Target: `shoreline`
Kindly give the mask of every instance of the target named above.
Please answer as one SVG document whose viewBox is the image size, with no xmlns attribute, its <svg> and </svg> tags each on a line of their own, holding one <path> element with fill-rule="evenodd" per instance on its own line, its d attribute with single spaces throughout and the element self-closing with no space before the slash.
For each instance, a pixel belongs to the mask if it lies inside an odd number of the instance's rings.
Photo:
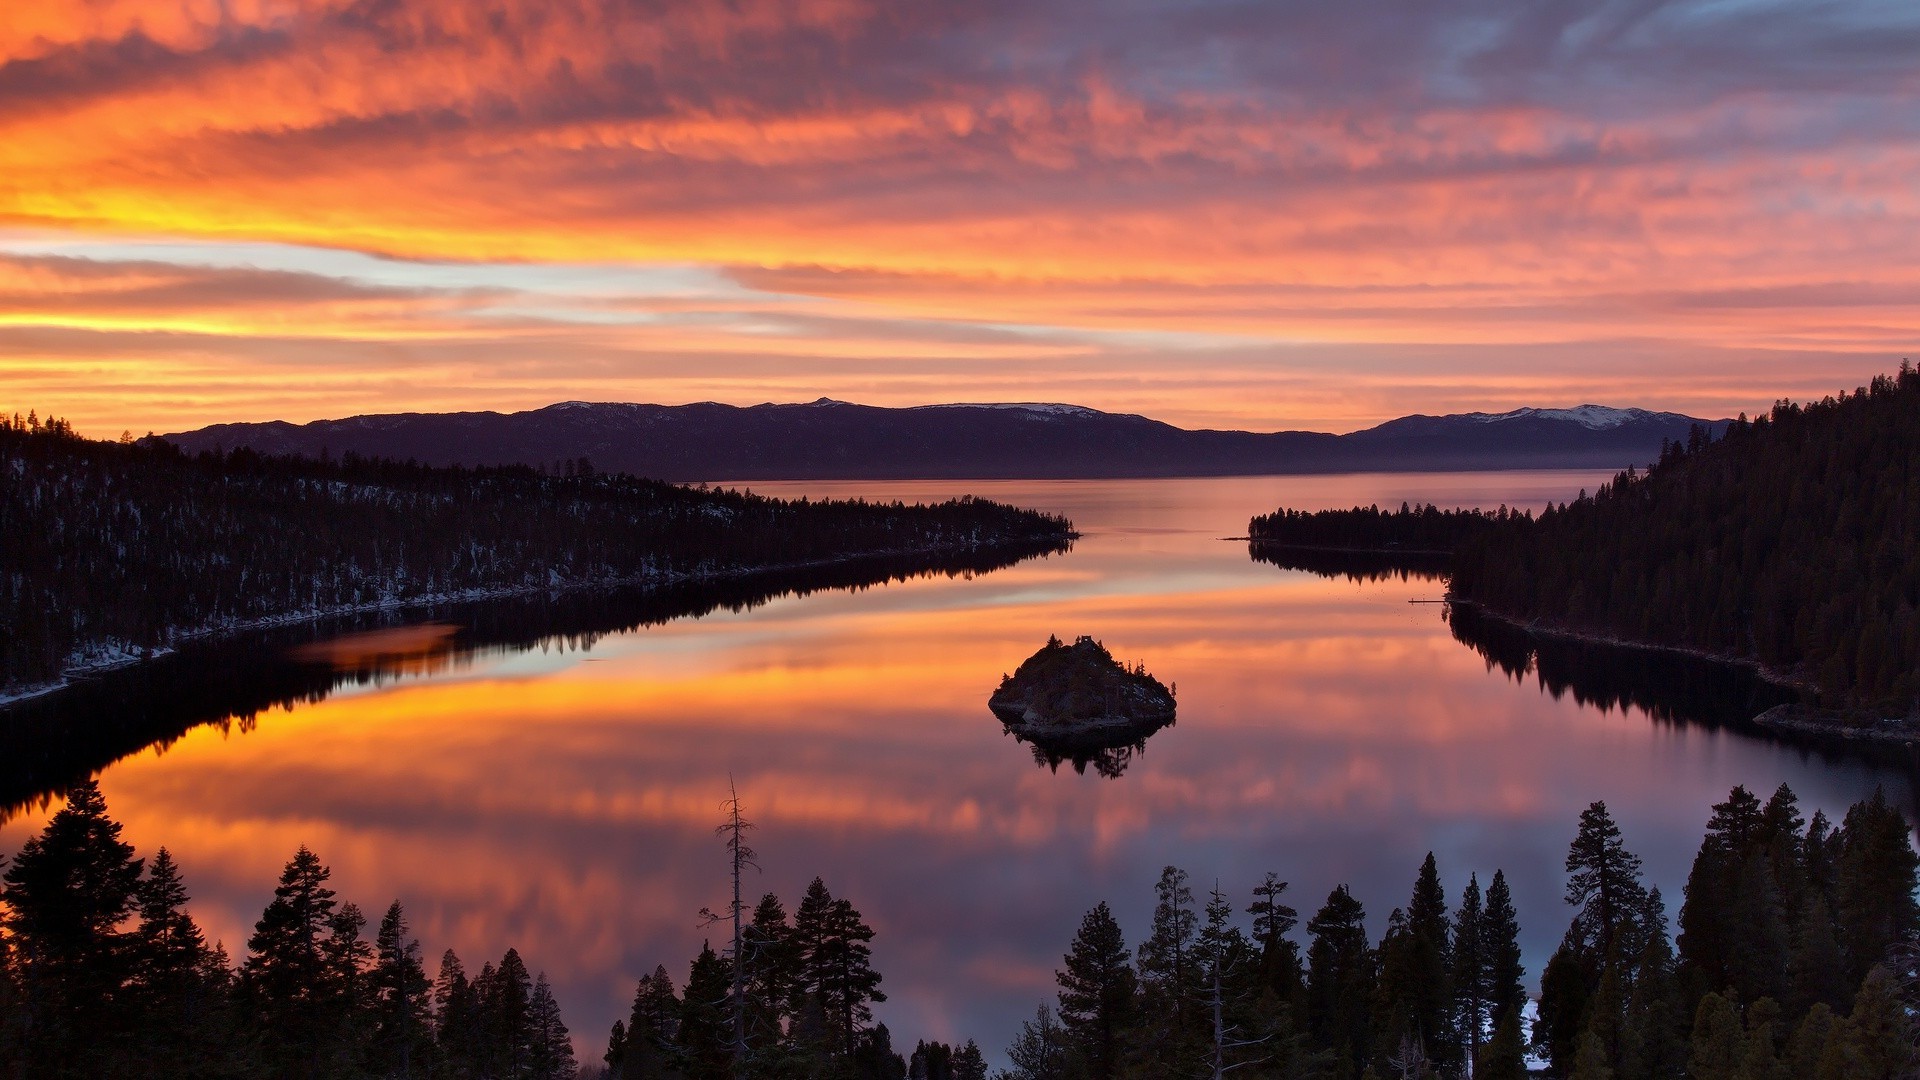
<svg viewBox="0 0 1920 1080">
<path fill-rule="evenodd" d="M 1540 620 L 1526 621 L 1491 608 L 1477 601 L 1461 599 L 1448 594 L 1443 603 L 1471 608 L 1478 613 L 1534 635 L 1617 648 L 1662 653 L 1750 669 L 1761 679 L 1783 689 L 1805 692 L 1818 692 L 1818 687 L 1755 660 L 1693 647 L 1651 643 L 1596 632 L 1576 630 Z"/>
<path fill-rule="evenodd" d="M 1920 745 L 1920 721 L 1910 717 L 1881 717 L 1868 712 L 1791 703 L 1773 706 L 1749 718 L 1749 723 L 1771 732 L 1814 738 L 1896 745 Z M 1759 679 L 1779 688 L 1801 693 L 1818 693 L 1819 687 L 1752 659 L 1732 656 L 1695 648 L 1647 643 L 1516 618 L 1474 601 L 1449 597 L 1442 602 L 1471 608 L 1477 613 L 1536 636 L 1621 649 L 1661 653 L 1751 670 Z"/>
<path fill-rule="evenodd" d="M 825 558 L 722 569 L 700 572 L 659 571 L 647 574 L 532 585 L 480 587 L 455 592 L 389 598 L 357 604 L 269 615 L 168 632 L 166 645 L 144 648 L 115 643 L 98 643 L 71 654 L 57 679 L 36 683 L 0 685 L 0 719 L 15 705 L 38 700 L 71 688 L 76 681 L 95 678 L 170 655 L 183 645 L 212 642 L 249 633 L 353 616 L 451 604 L 467 604 L 597 588 L 650 590 L 747 578 L 755 575 L 852 564 L 875 559 L 933 556 L 1022 546 L 1020 541 L 1003 541 L 995 543 L 953 543 L 906 549 L 886 549 L 856 552 Z M 1070 529 L 1053 541 L 1066 546 L 1082 534 Z"/>
</svg>

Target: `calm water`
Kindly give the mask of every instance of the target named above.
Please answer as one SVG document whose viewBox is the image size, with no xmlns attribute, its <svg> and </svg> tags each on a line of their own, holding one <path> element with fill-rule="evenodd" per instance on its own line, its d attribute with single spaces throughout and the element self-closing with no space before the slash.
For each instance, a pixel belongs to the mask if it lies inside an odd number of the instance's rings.
<svg viewBox="0 0 1920 1080">
<path fill-rule="evenodd" d="M 1270 869 L 1294 883 L 1288 898 L 1307 916 L 1337 883 L 1352 883 L 1377 932 L 1432 849 L 1450 892 L 1503 866 L 1513 882 L 1533 978 L 1565 927 L 1561 866 L 1580 809 L 1605 798 L 1673 910 L 1708 807 L 1737 782 L 1764 793 L 1784 781 L 1832 817 L 1879 784 L 1911 806 L 1910 769 L 1812 753 L 1714 727 L 1655 719 L 1637 708 L 1601 709 L 1510 676 L 1448 633 L 1431 581 L 1329 579 L 1252 560 L 1238 537 L 1256 511 L 1409 501 L 1538 507 L 1599 483 L 1592 472 L 1095 482 L 762 484 L 764 493 L 927 499 L 966 491 L 1070 515 L 1085 535 L 1070 552 L 991 573 L 800 596 L 603 637 L 589 647 L 486 652 L 446 662 L 460 632 L 436 625 L 308 650 L 305 660 L 354 668 L 383 653 L 393 676 L 260 716 L 251 729 L 203 727 L 103 771 L 108 803 L 142 853 L 167 844 L 185 869 L 197 919 L 238 956 L 286 857 L 304 842 L 333 867 L 333 886 L 375 916 L 398 896 L 431 958 L 451 945 L 473 970 L 511 945 L 552 978 L 585 1059 L 597 1061 L 610 1023 L 625 1014 L 636 976 L 662 962 L 681 980 L 704 935 L 695 912 L 725 900 L 724 853 L 711 833 L 731 776 L 753 820 L 764 872 L 748 884 L 794 903 L 816 873 L 868 917 L 896 1044 L 975 1037 L 994 1056 L 1053 986 L 1053 971 L 1087 907 L 1108 899 L 1134 943 L 1144 932 L 1160 867 L 1174 863 L 1239 899 Z M 1049 635 L 1091 634 L 1178 688 L 1179 723 L 1154 735 L 1118 779 L 1043 768 L 986 711 L 987 694 Z M 46 809 L 29 809 L 0 827 L 0 850 L 10 852 L 45 823 Z"/>
</svg>

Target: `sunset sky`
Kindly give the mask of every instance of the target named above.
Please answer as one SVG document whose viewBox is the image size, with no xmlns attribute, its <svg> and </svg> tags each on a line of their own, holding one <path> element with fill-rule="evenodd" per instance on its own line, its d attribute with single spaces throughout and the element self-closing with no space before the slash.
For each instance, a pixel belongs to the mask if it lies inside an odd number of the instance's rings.
<svg viewBox="0 0 1920 1080">
<path fill-rule="evenodd" d="M 0 11 L 0 407 L 59 412 L 96 437 L 274 417 L 299 421 L 374 411 L 531 408 L 564 399 L 757 403 L 829 396 L 885 406 L 964 400 L 1067 401 L 1198 426 L 1351 430 L 1400 414 L 1601 402 L 1722 415 L 1854 386 L 1920 352 L 1920 11 L 1912 0 L 1630 0 L 1356 4 L 1171 0 L 735 0 L 722 4 L 601 0 L 28 0 Z"/>
</svg>

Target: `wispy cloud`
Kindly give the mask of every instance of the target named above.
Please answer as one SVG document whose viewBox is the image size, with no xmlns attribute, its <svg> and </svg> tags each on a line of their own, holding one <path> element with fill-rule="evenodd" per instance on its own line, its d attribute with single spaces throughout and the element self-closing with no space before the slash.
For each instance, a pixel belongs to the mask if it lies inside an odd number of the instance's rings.
<svg viewBox="0 0 1920 1080">
<path fill-rule="evenodd" d="M 720 5 L 629 0 L 312 0 L 176 5 L 77 0 L 31 7 L 0 26 L 0 223 L 22 231 L 0 243 L 0 325 L 9 359 L 53 374 L 32 389 L 58 393 L 65 352 L 21 352 L 55 331 L 92 336 L 108 354 L 146 342 L 156 379 L 187 352 L 220 357 L 231 386 L 196 398 L 207 413 L 242 408 L 247 374 L 325 339 L 341 372 L 440 364 L 409 404 L 539 404 L 527 395 L 582 382 L 610 396 L 955 398 L 990 388 L 1253 426 L 1342 425 L 1483 391 L 1511 399 L 1502 354 L 1555 350 L 1602 390 L 1657 354 L 1650 381 L 1621 386 L 1634 403 L 1752 407 L 1801 385 L 1837 386 L 1895 361 L 1920 335 L 1920 187 L 1920 11 L 1904 3 L 1494 2 L 1371 10 L 1303 3 L 882 3 L 858 0 Z M 130 385 L 118 413 L 99 390 L 88 407 L 113 426 L 157 404 Z M 1719 396 L 1760 355 L 1791 382 Z M 1420 398 L 1368 392 L 1425 356 Z M 306 397 L 302 417 L 359 407 L 329 388 Z M 1304 357 L 1340 354 L 1337 377 Z"/>
</svg>

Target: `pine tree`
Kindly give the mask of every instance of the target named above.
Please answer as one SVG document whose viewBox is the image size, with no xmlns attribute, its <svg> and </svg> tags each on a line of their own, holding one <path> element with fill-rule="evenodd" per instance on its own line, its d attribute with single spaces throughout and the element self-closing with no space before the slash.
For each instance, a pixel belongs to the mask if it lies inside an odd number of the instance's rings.
<svg viewBox="0 0 1920 1080">
<path fill-rule="evenodd" d="M 1503 871 L 1497 869 L 1487 891 L 1482 926 L 1480 951 L 1486 966 L 1487 1004 L 1490 1018 L 1496 1018 L 1509 1009 L 1519 1012 L 1526 1004 L 1525 973 L 1519 941 L 1517 916 Z"/>
<path fill-rule="evenodd" d="M 819 877 L 814 879 L 795 914 L 793 934 L 797 991 L 815 1000 L 832 1035 L 831 1052 L 841 1060 L 851 1056 L 859 1033 L 871 1019 L 870 1004 L 887 1000 L 878 988 L 882 976 L 872 968 L 870 943 L 874 934 L 848 900 L 833 898 Z"/>
<path fill-rule="evenodd" d="M 1589 973 L 1576 945 L 1564 939 L 1543 970 L 1537 1018 L 1533 1027 L 1533 1040 L 1538 1053 L 1546 1057 L 1558 1073 L 1572 1070 L 1580 1036 L 1587 1026 L 1587 1010 L 1592 991 L 1589 986 Z"/>
<path fill-rule="evenodd" d="M 1199 1005 L 1201 977 L 1194 952 L 1198 922 L 1186 871 L 1167 865 L 1156 884 L 1156 904 L 1148 935 L 1138 948 L 1138 974 L 1142 989 L 1142 1009 L 1151 1030 L 1143 1034 L 1144 1067 L 1150 1071 L 1185 1072 L 1196 1067 L 1200 1044 Z"/>
<path fill-rule="evenodd" d="M 5 872 L 0 897 L 6 906 L 3 924 L 10 938 L 31 1032 L 24 1061 L 32 1074 L 64 1075 L 109 1067 L 125 1046 L 135 1019 L 128 995 L 137 941 L 119 927 L 136 910 L 142 863 L 121 838 L 121 825 L 110 818 L 97 784 L 90 780 L 74 787 L 41 834 L 27 841 Z"/>
<path fill-rule="evenodd" d="M 1253 916 L 1253 939 L 1259 950 L 1260 984 L 1272 994 L 1276 1001 L 1290 1006 L 1299 1004 L 1304 993 L 1304 971 L 1298 946 L 1288 936 L 1298 923 L 1298 910 L 1280 901 L 1289 884 L 1270 871 L 1253 891 L 1256 900 L 1245 910 Z"/>
<path fill-rule="evenodd" d="M 793 935 L 783 905 L 776 895 L 769 892 L 756 904 L 751 921 L 743 933 L 742 962 L 748 967 L 743 980 L 749 1059 L 770 1057 L 784 1037 L 783 1020 L 794 997 L 795 963 Z"/>
<path fill-rule="evenodd" d="M 602 1057 L 605 1064 L 607 1080 L 625 1080 L 626 1075 L 625 1064 L 627 1043 L 625 1023 L 617 1019 L 610 1030 L 607 1045 Z"/>
<path fill-rule="evenodd" d="M 1851 806 L 1841 827 L 1839 850 L 1835 866 L 1835 911 L 1849 985 L 1861 984 L 1873 967 L 1886 960 L 1888 949 L 1896 942 L 1913 939 L 1920 931 L 1920 905 L 1915 898 L 1920 858 L 1912 847 L 1908 825 L 1901 813 L 1887 802 L 1883 791 L 1877 789 L 1871 799 Z"/>
<path fill-rule="evenodd" d="M 1525 1080 L 1527 1073 L 1521 1015 L 1517 1009 L 1509 1008 L 1504 1010 L 1495 1024 L 1489 1041 L 1482 1047 L 1472 1074 L 1475 1080 Z"/>
<path fill-rule="evenodd" d="M 448 948 L 442 956 L 433 992 L 435 1038 L 440 1058 L 446 1062 L 452 1077 L 462 1080 L 475 1075 L 480 1055 L 480 1004 L 473 986 L 465 974 L 463 966 L 453 950 Z"/>
<path fill-rule="evenodd" d="M 1588 960 L 1598 966 L 1615 954 L 1615 939 L 1633 931 L 1635 915 L 1645 906 L 1645 890 L 1640 881 L 1641 861 L 1625 848 L 1621 835 L 1602 801 L 1593 803 L 1581 815 L 1579 829 L 1566 858 L 1566 902 L 1579 909 L 1568 935 Z"/>
<path fill-rule="evenodd" d="M 1431 1066 L 1450 1073 L 1459 1059 L 1452 1021 L 1452 929 L 1447 916 L 1445 894 L 1438 877 L 1436 859 L 1429 853 L 1421 867 L 1405 917 L 1389 921 L 1399 926 L 1384 936 L 1380 948 L 1379 999 L 1375 1008 L 1376 1061 L 1382 1064 L 1403 1045 L 1420 1047 Z"/>
<path fill-rule="evenodd" d="M 578 1068 L 569 1033 L 544 972 L 536 978 L 529 998 L 527 1023 L 529 1049 L 525 1074 L 528 1080 L 575 1080 Z"/>
<path fill-rule="evenodd" d="M 1336 1066 L 1346 1075 L 1357 1075 L 1365 1066 L 1372 1040 L 1369 1017 L 1375 979 L 1376 958 L 1366 935 L 1364 910 L 1345 885 L 1336 887 L 1308 925 L 1308 1028 L 1315 1043 L 1334 1051 Z"/>
<path fill-rule="evenodd" d="M 303 845 L 285 866 L 271 902 L 263 912 L 248 943 L 249 955 L 242 969 L 239 987 L 246 1015 L 250 1015 L 269 1067 L 284 1075 L 305 1075 L 316 1062 L 335 1062 L 347 1053 L 344 1037 L 351 989 L 343 983 L 339 961 L 335 893 L 325 886 L 331 872 Z"/>
<path fill-rule="evenodd" d="M 1718 993 L 1709 993 L 1703 997 L 1697 1009 L 1690 1045 L 1688 1076 L 1694 1080 L 1742 1080 L 1741 1071 L 1745 1048 L 1745 1040 L 1738 1013 L 1733 1003 Z"/>
<path fill-rule="evenodd" d="M 954 1051 L 951 1067 L 952 1080 L 987 1080 L 988 1072 L 983 1053 L 975 1041 L 970 1038 L 966 1044 Z"/>
<path fill-rule="evenodd" d="M 726 960 L 719 955 L 704 941 L 702 951 L 692 963 L 686 986 L 678 1034 L 687 1073 L 694 1080 L 725 1080 L 732 1075 L 731 1019 L 727 1010 L 732 981 Z"/>
<path fill-rule="evenodd" d="M 530 1067 L 533 1055 L 533 1032 L 531 1022 L 532 979 L 518 951 L 509 947 L 497 968 L 489 964 L 476 982 L 480 1000 L 480 1025 L 483 1050 L 481 1076 L 523 1077 Z"/>
<path fill-rule="evenodd" d="M 1490 1018 L 1488 974 L 1483 936 L 1484 905 L 1476 874 L 1472 874 L 1462 893 L 1460 905 L 1454 916 L 1453 988 L 1456 1023 L 1466 1045 L 1466 1062 L 1478 1061 L 1480 1045 L 1486 1036 Z"/>
<path fill-rule="evenodd" d="M 1847 1026 L 1846 1051 L 1848 1076 L 1860 1080 L 1903 1080 L 1912 1076 L 1916 1065 L 1915 1050 L 1912 1038 L 1912 1021 L 1900 997 L 1895 979 L 1885 966 L 1877 966 L 1870 970 L 1857 993 Z"/>
<path fill-rule="evenodd" d="M 234 1050 L 224 960 L 212 971 L 212 955 L 199 928 L 185 909 L 189 898 L 178 868 L 167 849 L 162 846 L 150 862 L 146 879 L 137 888 L 139 922 L 132 946 L 134 971 L 130 1010 L 138 1017 L 137 1056 L 154 1080 L 215 1074 L 233 1063 Z"/>
<path fill-rule="evenodd" d="M 1123 934 L 1104 900 L 1087 913 L 1056 977 L 1059 985 L 1059 1017 L 1091 1080 L 1104 1080 L 1119 1075 L 1122 1043 L 1133 1024 L 1137 982 Z"/>
<path fill-rule="evenodd" d="M 1649 891 L 1647 906 L 1641 920 L 1646 942 L 1634 967 L 1633 987 L 1626 1006 L 1626 1040 L 1629 1059 L 1620 1070 L 1625 1080 L 1663 1080 L 1681 1075 L 1686 1065 L 1686 1049 L 1682 1018 L 1688 1014 L 1677 977 L 1672 947 L 1668 937 L 1664 906 L 1659 889 Z"/>
<path fill-rule="evenodd" d="M 653 973 L 638 980 L 629 1018 L 624 1028 L 623 1064 L 612 1080 L 655 1080 L 671 1075 L 676 1067 L 681 1023 L 684 1007 L 676 992 L 675 983 L 662 964 Z"/>
<path fill-rule="evenodd" d="M 418 941 L 410 936 L 401 904 L 396 899 L 383 917 L 376 935 L 374 963 L 370 979 L 373 998 L 374 1023 L 368 1062 L 376 1076 L 408 1078 L 429 1075 L 432 1065 L 432 983 L 425 974 Z"/>
</svg>

